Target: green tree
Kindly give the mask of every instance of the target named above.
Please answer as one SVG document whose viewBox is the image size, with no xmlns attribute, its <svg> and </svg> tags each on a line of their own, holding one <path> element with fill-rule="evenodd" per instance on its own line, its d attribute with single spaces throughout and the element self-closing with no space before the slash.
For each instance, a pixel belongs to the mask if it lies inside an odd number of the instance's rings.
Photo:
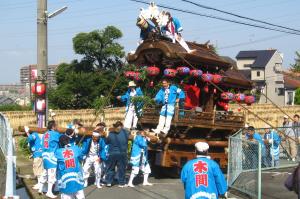
<svg viewBox="0 0 300 199">
<path fill-rule="evenodd" d="M 295 91 L 294 104 L 296 105 L 300 105 L 300 88 L 297 88 L 296 93 Z"/>
<path fill-rule="evenodd" d="M 125 55 L 124 48 L 119 43 L 115 42 L 122 37 L 122 32 L 117 28 L 113 26 L 108 26 L 103 30 L 95 30 L 91 32 L 87 33 L 80 33 L 76 35 L 73 39 L 73 46 L 75 53 L 79 54 L 84 56 L 84 60 L 88 60 L 92 62 L 98 69 L 110 69 L 115 71 L 119 70 L 123 63 L 122 59 Z"/>
<path fill-rule="evenodd" d="M 66 109 L 96 108 L 97 110 L 101 106 L 106 106 L 112 103 L 116 104 L 114 96 L 120 95 L 122 93 L 127 89 L 127 84 L 125 79 L 123 76 L 121 68 L 124 64 L 122 58 L 124 57 L 123 46 L 116 42 L 117 39 L 121 38 L 122 34 L 120 30 L 112 26 L 108 26 L 103 30 L 98 30 L 87 33 L 80 33 L 73 38 L 73 45 L 76 53 L 83 55 L 82 61 L 74 60 L 70 63 L 63 63 L 58 66 L 56 73 L 56 77 L 57 87 L 50 90 L 48 94 L 49 98 L 49 104 L 51 108 Z M 101 96 L 105 97 L 105 103 L 99 102 Z M 111 88 L 115 81 L 116 83 L 115 88 Z"/>
<path fill-rule="evenodd" d="M 291 66 L 291 70 L 294 72 L 300 72 L 300 53 L 298 52 L 296 52 L 295 64 L 292 64 Z"/>
</svg>

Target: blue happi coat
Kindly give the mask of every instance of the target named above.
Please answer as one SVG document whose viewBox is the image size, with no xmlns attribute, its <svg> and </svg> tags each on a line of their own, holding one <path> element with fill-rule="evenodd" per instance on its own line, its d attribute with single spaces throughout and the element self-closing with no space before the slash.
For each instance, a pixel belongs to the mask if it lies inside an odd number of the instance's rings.
<svg viewBox="0 0 300 199">
<path fill-rule="evenodd" d="M 183 31 L 183 29 L 179 20 L 180 19 L 174 18 L 176 17 L 172 17 L 172 22 L 174 25 L 176 34 L 177 33 L 179 33 Z M 167 26 L 163 26 L 161 29 L 162 33 L 163 32 L 167 31 L 168 27 Z"/>
<path fill-rule="evenodd" d="M 134 139 L 132 143 L 132 150 L 131 154 L 130 163 L 131 163 L 133 167 L 138 167 L 140 166 L 140 162 L 142 153 L 143 153 L 143 158 L 141 164 L 147 165 L 147 158 L 148 152 L 147 145 L 147 141 L 145 137 L 140 135 L 137 135 Z"/>
<path fill-rule="evenodd" d="M 147 29 L 141 29 L 140 34 L 140 39 L 143 40 L 147 39 L 149 33 L 153 31 L 155 28 L 152 24 L 148 23 L 148 25 Z"/>
<path fill-rule="evenodd" d="M 265 139 L 269 140 L 271 139 L 274 141 L 271 144 L 270 151 L 271 155 L 275 157 L 274 158 L 275 160 L 279 160 L 279 155 L 280 151 L 279 146 L 281 142 L 281 138 L 280 137 L 276 132 L 276 131 L 271 130 L 273 131 L 268 132 L 270 133 L 265 133 L 264 138 Z"/>
<path fill-rule="evenodd" d="M 165 88 L 161 88 L 157 94 L 156 93 L 155 99 L 156 103 L 161 104 L 163 105 L 161 109 L 160 115 L 165 116 L 172 116 L 174 115 L 175 109 L 176 99 L 184 100 L 185 96 L 184 92 L 181 89 L 174 85 L 170 85 L 169 89 L 169 93 L 168 98 L 166 98 L 165 93 Z"/>
<path fill-rule="evenodd" d="M 32 155 L 33 158 L 41 158 L 42 156 L 42 139 L 40 138 L 38 133 L 36 132 L 31 133 L 28 137 L 27 140 L 27 141 L 29 145 Z"/>
<path fill-rule="evenodd" d="M 129 88 L 125 94 L 121 96 L 121 101 L 124 103 L 126 103 L 126 112 L 128 111 L 131 103 L 131 95 L 130 97 L 131 88 L 130 90 Z M 136 96 L 143 96 L 143 93 L 140 87 L 138 87 L 134 90 L 136 91 Z M 143 105 L 142 103 L 138 103 L 136 106 L 138 107 L 136 107 L 138 111 L 141 111 Z"/>
<path fill-rule="evenodd" d="M 224 176 L 218 164 L 214 161 L 204 156 L 198 156 L 197 158 L 189 161 L 185 164 L 182 170 L 181 175 L 181 181 L 183 182 L 185 191 L 185 199 L 217 199 L 221 195 L 225 194 L 227 190 L 227 184 L 225 180 Z"/>
<path fill-rule="evenodd" d="M 44 168 L 47 169 L 56 168 L 57 166 L 57 160 L 54 154 L 54 153 L 57 149 L 59 146 L 59 139 L 61 135 L 59 132 L 53 130 L 49 130 L 43 135 L 42 142 L 42 153 Z"/>
<path fill-rule="evenodd" d="M 106 161 L 108 158 L 108 153 L 109 145 L 105 143 L 105 139 L 104 138 L 100 138 L 99 142 L 100 146 L 99 156 L 101 160 L 102 161 Z"/>
<path fill-rule="evenodd" d="M 73 194 L 84 188 L 84 181 L 83 174 L 81 166 L 80 161 L 82 158 L 82 153 L 81 149 L 77 146 L 71 146 L 71 145 L 64 148 L 60 148 L 56 150 L 55 155 L 57 159 L 57 174 L 58 186 L 61 193 L 68 194 Z"/>
</svg>

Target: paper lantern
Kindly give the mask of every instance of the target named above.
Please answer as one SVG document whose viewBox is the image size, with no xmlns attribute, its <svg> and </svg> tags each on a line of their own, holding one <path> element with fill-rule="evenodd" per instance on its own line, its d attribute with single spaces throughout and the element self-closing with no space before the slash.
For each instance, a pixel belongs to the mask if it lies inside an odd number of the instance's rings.
<svg viewBox="0 0 300 199">
<path fill-rule="evenodd" d="M 151 66 L 146 69 L 147 73 L 148 76 L 153 77 L 157 76 L 160 72 L 160 69 L 158 67 L 154 66 Z"/>
<path fill-rule="evenodd" d="M 44 111 L 46 107 L 46 104 L 45 99 L 37 99 L 36 102 L 36 110 L 40 112 Z"/>
<path fill-rule="evenodd" d="M 32 93 L 34 94 L 41 95 L 45 94 L 46 90 L 46 85 L 41 83 L 37 83 L 37 84 L 32 86 L 31 89 Z"/>
<path fill-rule="evenodd" d="M 245 95 L 241 93 L 237 93 L 239 94 L 235 94 L 234 97 L 237 102 L 241 102 L 245 100 Z"/>
<path fill-rule="evenodd" d="M 188 67 L 184 66 L 181 66 L 177 68 L 177 71 L 179 75 L 188 75 L 190 73 L 190 69 Z"/>
<path fill-rule="evenodd" d="M 226 111 L 228 111 L 229 107 L 228 103 L 223 101 L 219 101 L 216 103 Z"/>
<path fill-rule="evenodd" d="M 216 84 L 220 83 L 222 80 L 222 76 L 217 74 L 214 74 L 212 78 L 212 82 Z"/>
<path fill-rule="evenodd" d="M 125 73 L 125 77 L 129 79 L 133 79 L 132 80 L 135 78 L 136 74 L 136 72 L 134 71 L 126 71 Z"/>
<path fill-rule="evenodd" d="M 209 73 L 204 73 L 203 75 L 202 73 L 202 78 L 204 82 L 208 82 L 212 81 L 213 77 L 213 75 Z"/>
<path fill-rule="evenodd" d="M 254 103 L 255 101 L 255 97 L 251 95 L 249 96 L 245 96 L 245 100 L 244 100 L 247 105 L 250 105 Z"/>
<path fill-rule="evenodd" d="M 233 99 L 234 95 L 232 93 L 228 92 L 225 92 L 221 93 L 221 99 L 228 101 Z"/>
<path fill-rule="evenodd" d="M 204 73 L 200 70 L 191 70 L 190 72 L 190 76 L 194 77 L 198 78 L 196 77 L 202 77 L 200 76 Z"/>
<path fill-rule="evenodd" d="M 177 72 L 178 71 L 174 69 L 170 69 L 168 68 L 164 70 L 164 76 L 168 77 L 172 77 L 172 78 L 176 76 Z"/>
</svg>

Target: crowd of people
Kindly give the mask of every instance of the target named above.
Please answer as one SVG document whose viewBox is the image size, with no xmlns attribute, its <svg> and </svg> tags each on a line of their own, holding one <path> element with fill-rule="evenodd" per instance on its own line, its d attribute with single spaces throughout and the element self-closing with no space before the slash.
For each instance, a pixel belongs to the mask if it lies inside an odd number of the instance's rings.
<svg viewBox="0 0 300 199">
<path fill-rule="evenodd" d="M 292 117 L 293 121 L 289 121 L 289 117 L 285 115 L 283 118 L 283 123 L 281 128 L 273 128 L 269 125 L 265 125 L 261 132 L 256 131 L 256 129 L 252 126 L 246 126 L 244 138 L 251 142 L 245 142 L 243 146 L 243 150 L 245 157 L 244 159 L 245 163 L 245 168 L 252 169 L 257 168 L 258 160 L 258 147 L 257 143 L 261 145 L 262 167 L 275 167 L 279 166 L 279 157 L 285 155 L 289 161 L 295 162 L 299 156 L 298 146 L 300 139 L 300 127 L 299 116 L 300 115 L 296 114 Z"/>
</svg>

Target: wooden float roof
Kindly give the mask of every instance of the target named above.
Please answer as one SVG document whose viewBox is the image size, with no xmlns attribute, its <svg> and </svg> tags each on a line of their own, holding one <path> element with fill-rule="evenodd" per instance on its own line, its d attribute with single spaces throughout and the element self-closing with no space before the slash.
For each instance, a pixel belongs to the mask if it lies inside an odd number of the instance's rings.
<svg viewBox="0 0 300 199">
<path fill-rule="evenodd" d="M 138 46 L 138 47 L 134 53 L 129 53 L 127 57 L 127 61 L 131 64 L 138 66 L 148 66 L 153 65 L 166 67 L 170 68 L 176 66 L 185 65 L 189 66 L 189 64 L 198 69 L 210 71 L 214 72 L 218 72 L 224 76 L 223 81 L 225 85 L 238 88 L 251 89 L 253 86 L 252 82 L 246 79 L 239 71 L 230 69 L 232 64 L 218 55 L 213 51 L 211 46 L 203 44 L 199 44 L 194 42 L 187 42 L 187 43 L 191 49 L 196 49 L 196 52 L 191 53 L 187 53 L 184 48 L 177 43 L 173 43 L 169 41 L 165 40 L 157 39 L 148 39 Z"/>
</svg>

